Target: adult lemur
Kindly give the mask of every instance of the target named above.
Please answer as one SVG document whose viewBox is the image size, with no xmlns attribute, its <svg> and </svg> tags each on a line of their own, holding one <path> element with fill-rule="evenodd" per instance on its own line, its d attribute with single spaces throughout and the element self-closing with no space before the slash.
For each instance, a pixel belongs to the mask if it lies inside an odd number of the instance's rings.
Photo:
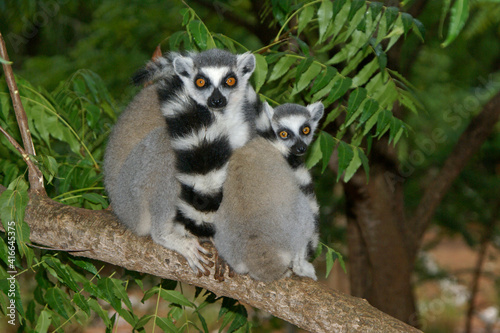
<svg viewBox="0 0 500 333">
<path fill-rule="evenodd" d="M 318 207 L 313 191 L 311 178 L 300 159 L 311 142 L 314 131 L 324 111 L 323 105 L 319 102 L 305 107 L 293 104 L 284 104 L 273 110 L 266 102 L 264 108 L 268 117 L 269 130 L 261 133 L 261 137 L 254 139 L 233 153 L 229 163 L 227 179 L 223 187 L 224 197 L 218 212 L 217 231 L 214 237 L 214 242 L 220 256 L 237 272 L 242 274 L 247 273 L 253 278 L 264 281 L 273 281 L 289 274 L 291 270 L 298 275 L 316 278 L 314 267 L 307 259 L 318 244 Z"/>
<path fill-rule="evenodd" d="M 255 135 L 255 119 L 259 103 L 255 92 L 248 81 L 255 68 L 255 57 L 249 53 L 234 55 L 225 51 L 215 49 L 204 52 L 186 54 L 170 53 L 151 62 L 135 76 L 134 81 L 138 84 L 152 80 L 157 82 L 142 91 L 122 114 L 114 128 L 109 141 L 104 160 L 106 188 L 114 211 L 122 223 L 140 235 L 151 235 L 154 241 L 183 255 L 194 271 L 207 272 L 203 266 L 207 261 L 200 253 L 206 253 L 195 236 L 208 237 L 214 235 L 213 218 L 222 198 L 222 186 L 226 176 L 227 165 L 233 150 L 242 146 Z"/>
</svg>

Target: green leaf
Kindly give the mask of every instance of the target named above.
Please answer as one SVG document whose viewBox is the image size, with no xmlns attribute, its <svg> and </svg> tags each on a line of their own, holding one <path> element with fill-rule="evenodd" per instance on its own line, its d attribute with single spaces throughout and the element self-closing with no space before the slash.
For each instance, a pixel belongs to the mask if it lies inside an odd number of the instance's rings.
<svg viewBox="0 0 500 333">
<path fill-rule="evenodd" d="M 75 293 L 73 297 L 73 302 L 82 310 L 89 316 L 90 316 L 90 307 L 85 298 L 79 293 Z"/>
<path fill-rule="evenodd" d="M 115 294 L 114 289 L 114 285 L 110 278 L 109 277 L 105 277 L 100 279 L 97 281 L 97 287 L 102 293 L 104 301 L 105 300 L 115 309 L 120 309 L 121 307 L 121 302 Z"/>
<path fill-rule="evenodd" d="M 322 154 L 322 163 L 323 161 L 322 169 L 322 173 L 326 170 L 326 166 L 327 167 L 330 160 L 330 158 L 335 147 L 335 141 L 333 137 L 329 134 L 321 130 L 319 138 Z"/>
<path fill-rule="evenodd" d="M 323 122 L 322 129 L 326 128 L 326 126 L 332 122 L 341 114 L 344 109 L 342 106 L 337 106 L 336 108 L 329 112 L 327 116 Z"/>
<path fill-rule="evenodd" d="M 365 0 L 353 0 L 351 6 L 348 16 L 348 20 L 351 21 L 355 15 L 366 3 Z"/>
<path fill-rule="evenodd" d="M 194 304 L 189 301 L 184 295 L 177 291 L 173 290 L 169 290 L 161 289 L 160 294 L 161 297 L 167 301 L 172 302 L 170 303 L 181 305 L 181 306 L 194 307 Z"/>
<path fill-rule="evenodd" d="M 383 3 L 379 2 L 370 2 L 369 5 L 372 16 L 372 19 L 375 20 L 379 14 L 380 14 L 383 7 Z"/>
<path fill-rule="evenodd" d="M 206 50 L 207 48 L 207 44 L 209 33 L 206 29 L 202 22 L 197 20 L 193 20 L 188 23 L 187 28 L 194 40 L 198 47 L 202 50 Z"/>
<path fill-rule="evenodd" d="M 329 66 L 328 66 L 324 72 L 323 70 L 323 75 L 315 80 L 313 85 L 309 92 L 309 94 L 313 94 L 317 92 L 327 86 L 338 72 L 336 68 Z M 317 99 L 313 99 L 313 101 L 317 101 Z"/>
<path fill-rule="evenodd" d="M 184 8 L 180 10 L 180 13 L 183 17 L 182 26 L 186 26 L 187 24 L 190 20 L 193 14 L 191 9 L 189 8 Z"/>
<path fill-rule="evenodd" d="M 145 315 L 139 319 L 136 323 L 134 327 L 135 330 L 138 330 L 142 328 L 149 323 L 150 320 L 154 317 L 156 317 L 153 315 Z"/>
<path fill-rule="evenodd" d="M 271 75 L 268 80 L 269 82 L 277 79 L 281 77 L 286 73 L 288 72 L 292 64 L 296 63 L 296 59 L 293 57 L 284 55 L 273 68 Z"/>
<path fill-rule="evenodd" d="M 399 98 L 398 100 L 401 105 L 403 105 L 414 113 L 416 114 L 418 113 L 416 104 L 418 103 L 413 95 L 409 92 L 401 89 L 402 90 L 398 90 L 399 92 Z"/>
<path fill-rule="evenodd" d="M 425 40 L 425 32 L 426 34 L 425 26 L 417 19 L 413 19 L 413 30 L 414 32 L 417 36 L 423 43 Z"/>
<path fill-rule="evenodd" d="M 412 27 L 414 22 L 413 23 L 413 18 L 410 14 L 406 13 L 401 13 L 401 17 L 403 24 L 404 30 L 404 34 L 406 38 L 407 34 Z"/>
<path fill-rule="evenodd" d="M 234 299 L 228 297 L 224 297 L 222 300 L 222 302 L 220 310 L 218 315 L 218 319 L 223 318 L 221 317 L 230 311 L 230 310 L 234 309 L 238 301 Z"/>
<path fill-rule="evenodd" d="M 358 110 L 363 101 L 365 100 L 367 95 L 367 91 L 366 89 L 361 87 L 354 90 L 350 95 L 348 102 L 347 113 L 345 122 L 347 127 L 348 126 L 354 121 L 356 117 L 353 117 Z M 359 113 L 361 113 L 361 110 L 359 110 Z"/>
<path fill-rule="evenodd" d="M 268 71 L 268 65 L 265 59 L 265 57 L 259 54 L 254 54 L 256 61 L 256 68 L 253 74 L 253 76 L 255 84 L 255 90 L 257 93 L 261 90 L 260 89 L 265 82 Z"/>
<path fill-rule="evenodd" d="M 55 277 L 61 282 L 71 288 L 73 291 L 78 292 L 79 289 L 78 286 L 64 264 L 63 265 L 58 258 L 54 257 L 50 257 L 47 255 L 43 257 L 45 259 L 44 266 L 52 267 L 53 271 L 48 271 L 54 274 L 55 272 Z"/>
<path fill-rule="evenodd" d="M 320 72 L 321 70 L 321 66 L 315 63 L 314 62 L 304 74 L 300 76 L 300 78 L 294 87 L 292 94 L 295 94 L 300 92 L 310 84 L 317 76 Z"/>
<path fill-rule="evenodd" d="M 344 182 L 348 182 L 353 176 L 362 164 L 361 158 L 359 156 L 359 148 L 357 148 L 353 150 L 353 157 L 351 161 L 346 169 L 344 177 Z"/>
<path fill-rule="evenodd" d="M 332 20 L 333 12 L 333 5 L 332 1 L 328 0 L 323 0 L 321 3 L 320 7 L 317 14 L 318 15 L 319 33 L 319 41 L 320 43 L 324 40 L 325 36 L 325 34 Z"/>
<path fill-rule="evenodd" d="M 157 316 L 155 321 L 157 326 L 161 328 L 164 332 L 171 332 L 173 333 L 182 332 L 181 330 L 177 329 L 177 328 L 171 319 L 167 318 L 158 317 Z"/>
<path fill-rule="evenodd" d="M 348 77 L 340 77 L 340 79 L 336 81 L 334 85 L 331 90 L 330 94 L 323 102 L 326 108 L 326 106 L 331 104 L 344 95 L 351 86 L 352 84 L 352 79 Z"/>
<path fill-rule="evenodd" d="M 375 58 L 360 70 L 357 75 L 353 78 L 352 83 L 352 87 L 358 87 L 366 83 L 372 76 L 375 72 L 376 70 L 380 68 L 379 63 L 379 58 Z"/>
<path fill-rule="evenodd" d="M 308 155 L 306 160 L 305 165 L 307 169 L 311 169 L 313 167 L 320 161 L 322 157 L 322 153 L 320 144 L 320 140 L 316 139 L 310 146 L 308 150 Z"/>
<path fill-rule="evenodd" d="M 362 149 L 359 149 L 358 153 L 362 163 L 363 168 L 365 172 L 367 179 L 367 184 L 369 180 L 369 163 L 368 159 L 366 155 Z M 345 267 L 344 270 L 345 272 Z"/>
<path fill-rule="evenodd" d="M 243 326 L 247 323 L 247 316 L 248 318 L 247 312 L 244 306 L 242 305 L 238 305 L 235 310 L 234 312 L 236 313 L 235 317 L 230 326 L 228 330 L 228 332 L 233 332 Z"/>
<path fill-rule="evenodd" d="M 87 302 L 91 309 L 103 320 L 106 327 L 110 327 L 109 326 L 111 322 L 110 318 L 109 318 L 107 313 L 95 299 L 91 298 L 87 300 Z"/>
<path fill-rule="evenodd" d="M 53 287 L 49 288 L 45 294 L 44 298 L 48 305 L 56 312 L 64 318 L 67 319 L 74 313 L 74 309 L 70 303 L 68 299 L 68 295 L 59 288 Z"/>
<path fill-rule="evenodd" d="M 300 34 L 305 27 L 309 24 L 314 15 L 314 6 L 306 6 L 301 12 L 298 17 L 298 26 L 297 35 L 301 35 Z"/>
<path fill-rule="evenodd" d="M 0 63 L 3 64 L 11 65 L 13 62 L 5 60 L 4 58 L 0 57 Z"/>
<path fill-rule="evenodd" d="M 380 137 L 388 130 L 390 126 L 391 120 L 393 117 L 392 113 L 388 110 L 384 110 L 378 115 L 377 124 L 376 135 Z"/>
<path fill-rule="evenodd" d="M 302 60 L 296 68 L 295 81 L 299 81 L 303 73 L 311 66 L 313 62 L 313 58 L 311 57 L 306 57 L 306 58 Z"/>
<path fill-rule="evenodd" d="M 337 145 L 338 157 L 338 168 L 337 181 L 339 180 L 341 176 L 349 165 L 354 156 L 354 153 L 351 147 L 346 143 L 342 141 L 341 140 L 338 146 Z"/>
<path fill-rule="evenodd" d="M 100 204 L 104 209 L 108 207 L 109 204 L 108 203 L 102 196 L 102 195 L 95 193 L 84 193 L 82 196 L 84 199 L 96 204 Z"/>
<path fill-rule="evenodd" d="M 399 9 L 396 7 L 389 7 L 387 8 L 386 9 L 384 15 L 386 18 L 386 23 L 388 28 L 390 28 L 398 16 L 399 12 Z"/>
<path fill-rule="evenodd" d="M 122 301 L 124 302 L 127 307 L 131 310 L 132 310 L 132 305 L 125 288 L 123 285 L 124 282 L 120 280 L 116 279 L 110 278 L 113 285 L 114 286 L 113 291 L 116 297 L 117 297 Z"/>
<path fill-rule="evenodd" d="M 360 118 L 359 119 L 359 125 L 358 127 L 362 125 L 363 124 L 375 114 L 379 109 L 379 104 L 374 100 L 370 98 L 364 103 L 363 108 L 363 110 Z"/>
<path fill-rule="evenodd" d="M 52 320 L 52 313 L 53 312 L 48 309 L 43 309 L 38 318 L 35 330 L 38 333 L 43 333 L 47 332 Z"/>
<path fill-rule="evenodd" d="M 80 267 L 93 274 L 99 277 L 98 272 L 94 265 L 88 261 L 74 258 L 73 257 L 69 257 L 69 260 L 74 264 L 79 267 Z"/>
<path fill-rule="evenodd" d="M 469 0 L 456 0 L 451 9 L 451 14 L 447 37 L 445 41 L 441 45 L 443 48 L 446 47 L 453 42 L 460 32 L 465 24 L 468 18 L 469 14 Z"/>
</svg>

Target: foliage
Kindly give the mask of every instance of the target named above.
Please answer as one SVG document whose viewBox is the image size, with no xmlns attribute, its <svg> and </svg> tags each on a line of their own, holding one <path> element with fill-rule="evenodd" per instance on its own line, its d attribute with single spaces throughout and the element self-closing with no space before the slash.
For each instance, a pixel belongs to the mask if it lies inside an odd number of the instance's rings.
<svg viewBox="0 0 500 333">
<path fill-rule="evenodd" d="M 403 76 L 387 67 L 387 53 L 396 42 L 411 32 L 422 38 L 423 32 L 421 23 L 394 7 L 386 7 L 380 3 L 360 0 L 298 2 L 271 12 L 281 29 L 269 44 L 255 51 L 257 66 L 253 79 L 256 90 L 262 99 L 274 104 L 293 102 L 304 104 L 322 100 L 328 112 L 322 129 L 312 147 L 306 164 L 311 168 L 319 163 L 324 171 L 333 152 L 338 151 L 338 178 L 347 182 L 362 165 L 368 174 L 367 152 L 372 140 L 388 135 L 390 141 L 395 145 L 408 130 L 408 125 L 391 114 L 395 102 L 416 112 L 419 104 L 409 90 L 410 86 Z M 0 182 L 10 187 L 0 198 L 1 222 L 15 221 L 18 251 L 15 258 L 16 278 L 33 274 L 38 284 L 31 299 L 21 299 L 18 285 L 16 291 L 16 305 L 22 328 L 25 332 L 46 331 L 49 327 L 62 332 L 71 322 L 84 323 L 92 313 L 98 314 L 110 332 L 119 317 L 123 318 L 137 331 L 144 331 L 148 322 L 165 331 L 183 332 L 191 326 L 206 333 L 210 330 L 202 311 L 207 305 L 218 301 L 212 293 L 198 290 L 192 300 L 175 290 L 176 282 L 162 281 L 149 288 L 144 288 L 143 277 L 126 275 L 118 278 L 102 275 L 93 262 L 43 250 L 34 250 L 27 246 L 29 229 L 21 216 L 27 201 L 25 178 L 26 168 L 17 152 L 2 137 L 0 151 Z M 91 209 L 107 208 L 107 202 L 103 191 L 101 163 L 104 151 L 104 143 L 116 118 L 116 107 L 102 80 L 91 71 L 81 69 L 51 92 L 35 87 L 21 77 L 17 77 L 21 98 L 26 109 L 37 153 L 36 162 L 43 171 L 49 196 L 64 203 Z M 244 45 L 223 34 L 211 32 L 192 8 L 188 7 L 181 11 L 182 23 L 186 29 L 172 34 L 163 44 L 169 49 L 203 50 L 215 47 L 225 48 L 235 52 L 249 51 Z M 144 294 L 143 301 L 153 297 L 171 303 L 171 310 L 165 318 L 155 314 L 138 317 L 133 311 L 127 291 L 133 284 L 138 285 Z M 228 331 L 248 331 L 250 327 L 245 308 L 234 300 L 223 298 L 219 315 L 221 329 L 229 325 Z M 7 90 L 3 85 L 0 94 L 0 125 L 5 128 L 20 142 Z M 319 250 L 326 249 L 327 275 L 336 259 L 343 263 L 341 254 L 324 245 Z M 1 282 L 4 295 L 0 296 L 0 310 L 6 315 L 7 283 Z M 6 268 L 9 262 L 4 255 L 0 273 L 4 282 L 9 275 Z M 180 327 L 176 323 L 180 318 L 190 316 L 188 320 Z M 7 247 L 6 237 L 0 246 Z M 29 269 L 23 269 L 24 261 Z"/>
</svg>

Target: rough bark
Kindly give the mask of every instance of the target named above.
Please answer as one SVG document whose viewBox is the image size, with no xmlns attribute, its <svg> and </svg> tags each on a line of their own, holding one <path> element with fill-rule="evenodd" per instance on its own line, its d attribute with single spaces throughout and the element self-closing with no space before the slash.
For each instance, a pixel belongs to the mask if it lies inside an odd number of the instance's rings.
<svg viewBox="0 0 500 333">
<path fill-rule="evenodd" d="M 148 237 L 138 237 L 122 227 L 110 211 L 93 211 L 66 206 L 42 196 L 31 194 L 25 217 L 26 222 L 30 225 L 32 242 L 56 248 L 79 249 L 87 249 L 74 255 L 90 258 L 106 262 L 129 269 L 183 282 L 206 288 L 218 295 L 231 297 L 251 306 L 259 308 L 311 332 L 419 332 L 419 331 L 374 308 L 365 300 L 340 293 L 310 279 L 292 277 L 266 284 L 255 281 L 246 276 L 236 276 L 221 283 L 214 280 L 211 276 L 198 278 L 191 270 L 183 258 L 175 253 L 156 244 Z"/>
</svg>

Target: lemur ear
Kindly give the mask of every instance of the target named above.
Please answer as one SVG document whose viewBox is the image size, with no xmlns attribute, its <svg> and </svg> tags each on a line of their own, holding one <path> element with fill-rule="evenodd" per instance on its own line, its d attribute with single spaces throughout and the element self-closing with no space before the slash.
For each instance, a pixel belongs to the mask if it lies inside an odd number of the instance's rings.
<svg viewBox="0 0 500 333">
<path fill-rule="evenodd" d="M 324 113 L 324 105 L 320 101 L 309 105 L 306 107 L 310 113 L 311 115 L 311 120 L 317 122 L 321 119 Z"/>
<path fill-rule="evenodd" d="M 237 67 L 238 73 L 244 77 L 250 77 L 253 72 L 255 69 L 256 63 L 255 56 L 251 53 L 249 52 L 245 52 L 247 53 L 237 55 Z"/>
<path fill-rule="evenodd" d="M 173 63 L 174 67 L 174 70 L 177 75 L 182 76 L 189 78 L 191 73 L 192 73 L 194 68 L 194 64 L 192 59 L 188 57 L 179 56 L 174 59 Z"/>
<path fill-rule="evenodd" d="M 274 114 L 274 110 L 265 100 L 262 105 L 263 109 L 270 120 L 272 120 Z"/>
</svg>

